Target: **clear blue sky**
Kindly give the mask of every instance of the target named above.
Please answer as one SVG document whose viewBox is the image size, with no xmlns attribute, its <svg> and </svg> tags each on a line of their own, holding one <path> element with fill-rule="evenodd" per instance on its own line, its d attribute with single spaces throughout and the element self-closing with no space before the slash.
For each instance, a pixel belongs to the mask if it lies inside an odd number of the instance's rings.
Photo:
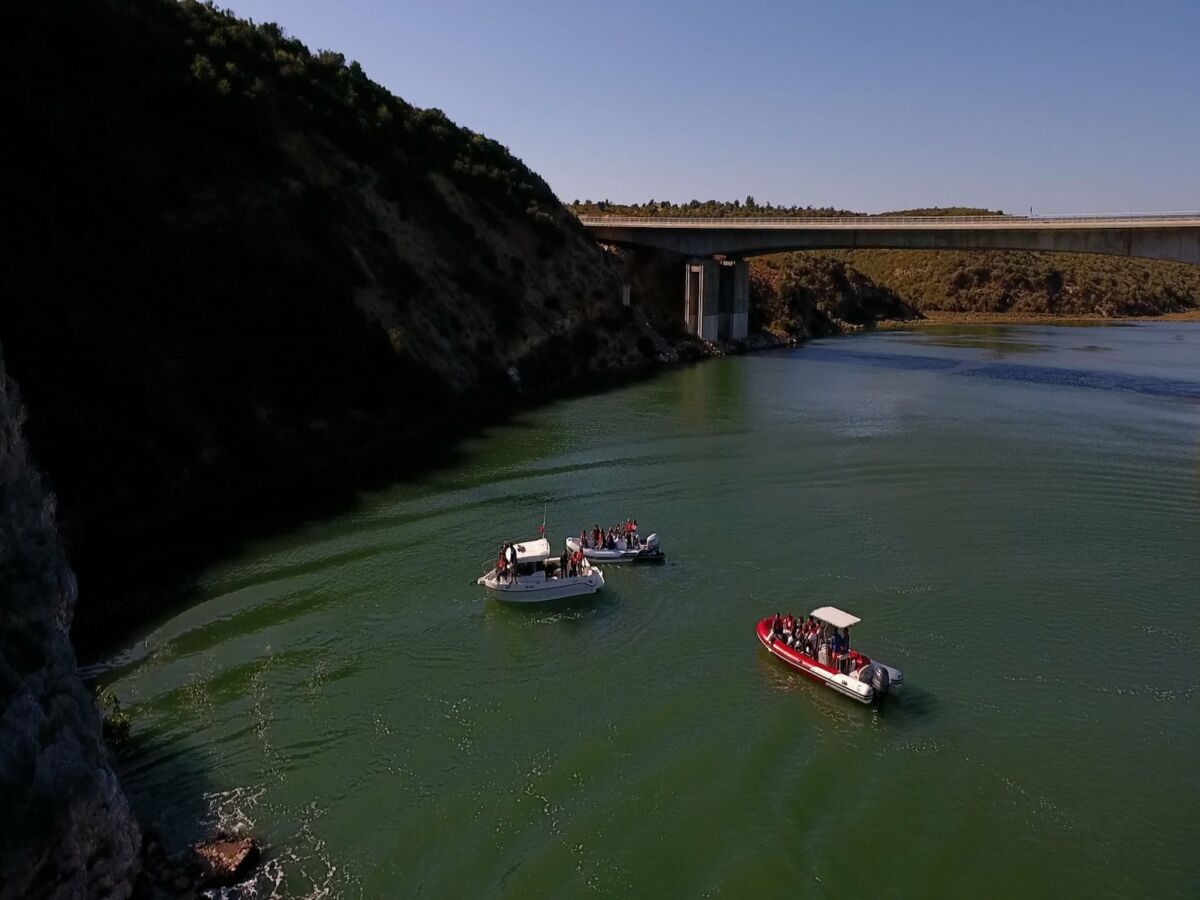
<svg viewBox="0 0 1200 900">
<path fill-rule="evenodd" d="M 562 200 L 743 199 L 876 211 L 922 206 L 969 204 L 1020 212 L 1167 211 L 1200 209 L 1200 0 L 1009 0 L 938 2 L 855 0 L 727 0 L 721 3 L 427 0 L 225 0 L 238 15 L 277 22 L 313 49 L 335 49 L 360 62 L 371 77 L 411 103 L 442 108 L 453 120 L 501 141 L 546 179 Z"/>
</svg>

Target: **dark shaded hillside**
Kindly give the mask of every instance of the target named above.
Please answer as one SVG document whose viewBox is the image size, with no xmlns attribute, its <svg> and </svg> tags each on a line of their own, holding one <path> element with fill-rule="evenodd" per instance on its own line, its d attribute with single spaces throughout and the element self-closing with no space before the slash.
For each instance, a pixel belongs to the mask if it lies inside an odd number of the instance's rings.
<svg viewBox="0 0 1200 900">
<path fill-rule="evenodd" d="M 646 364 L 646 332 L 620 304 L 619 266 L 587 237 L 541 179 L 495 142 L 393 97 L 335 52 L 312 53 L 271 25 L 254 26 L 196 3 L 167 0 L 99 0 L 89 3 L 24 1 L 5 8 L 9 34 L 20 35 L 0 58 L 0 96 L 10 125 L 0 168 L 7 248 L 0 276 L 0 337 L 29 404 L 29 440 L 58 493 L 65 536 L 86 589 L 99 558 L 135 565 L 147 537 L 182 543 L 203 514 L 270 486 L 354 468 L 372 451 L 402 465 L 423 428 L 500 405 L 515 391 L 569 383 L 596 372 Z"/>
<path fill-rule="evenodd" d="M 889 289 L 878 284 L 852 266 L 832 256 L 805 253 L 772 256 L 753 261 L 751 268 L 751 327 L 785 339 L 797 339 L 871 325 L 880 320 L 900 320 L 920 318 L 920 314 Z"/>
</svg>

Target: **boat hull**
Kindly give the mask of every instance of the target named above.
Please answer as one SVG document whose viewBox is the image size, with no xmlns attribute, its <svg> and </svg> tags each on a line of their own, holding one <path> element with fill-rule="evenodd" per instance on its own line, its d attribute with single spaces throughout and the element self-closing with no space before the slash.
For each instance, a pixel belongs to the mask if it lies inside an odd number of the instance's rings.
<svg viewBox="0 0 1200 900">
<path fill-rule="evenodd" d="M 872 687 L 851 676 L 840 673 L 835 669 L 789 647 L 785 642 L 773 639 L 771 632 L 771 618 L 759 622 L 756 630 L 758 638 L 766 650 L 792 668 L 823 684 L 836 692 L 865 705 L 875 702 L 879 697 L 878 692 Z"/>
<path fill-rule="evenodd" d="M 604 576 L 600 569 L 592 568 L 586 575 L 563 578 L 546 578 L 518 577 L 513 583 L 498 577 L 494 571 L 480 578 L 477 583 L 488 589 L 498 601 L 514 604 L 528 604 L 549 602 L 594 594 L 604 587 Z"/>
<path fill-rule="evenodd" d="M 660 562 L 665 561 L 665 555 L 658 546 L 648 548 L 629 550 L 614 550 L 585 548 L 583 552 L 586 559 L 593 562 L 620 563 L 630 562 L 635 563 Z M 566 543 L 567 550 L 573 553 L 579 549 L 579 542 L 577 538 L 567 538 Z"/>
</svg>

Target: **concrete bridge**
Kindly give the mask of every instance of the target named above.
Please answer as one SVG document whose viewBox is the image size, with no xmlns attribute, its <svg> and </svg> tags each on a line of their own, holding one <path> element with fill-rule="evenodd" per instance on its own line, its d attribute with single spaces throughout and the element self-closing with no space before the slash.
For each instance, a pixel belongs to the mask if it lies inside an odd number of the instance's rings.
<svg viewBox="0 0 1200 900">
<path fill-rule="evenodd" d="M 1160 259 L 1200 265 L 1200 214 L 1140 214 L 1084 216 L 959 216 L 903 217 L 867 216 L 796 218 L 667 218 L 615 216 L 580 216 L 580 220 L 599 242 L 629 248 L 649 248 L 687 255 L 684 296 L 685 322 L 688 330 L 706 339 L 743 339 L 748 331 L 749 281 L 745 257 L 796 250 L 854 249 L 1030 250 L 1092 253 Z"/>
</svg>

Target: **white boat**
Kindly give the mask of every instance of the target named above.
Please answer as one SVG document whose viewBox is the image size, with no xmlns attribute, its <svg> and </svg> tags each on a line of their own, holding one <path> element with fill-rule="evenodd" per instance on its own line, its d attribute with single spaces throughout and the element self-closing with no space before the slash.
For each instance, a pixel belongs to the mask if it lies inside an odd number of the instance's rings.
<svg viewBox="0 0 1200 900">
<path fill-rule="evenodd" d="M 584 559 L 578 575 L 568 576 L 562 571 L 559 559 L 551 555 L 549 542 L 543 538 L 514 544 L 517 554 L 516 573 L 500 573 L 494 568 L 475 582 L 494 592 L 498 600 L 515 603 L 536 603 L 594 594 L 604 586 L 603 572 Z"/>
<path fill-rule="evenodd" d="M 792 667 L 842 694 L 865 704 L 870 704 L 903 684 L 904 676 L 900 670 L 872 659 L 849 647 L 849 629 L 862 620 L 838 608 L 826 606 L 813 610 L 810 616 L 822 625 L 816 639 L 791 645 L 774 628 L 775 616 L 768 617 L 757 624 L 757 635 L 766 649 Z M 838 635 L 838 650 L 834 650 L 834 636 L 839 629 L 844 637 Z"/>
<path fill-rule="evenodd" d="M 661 548 L 658 535 L 654 532 L 644 540 L 628 546 L 623 538 L 617 542 L 617 550 L 591 546 L 590 540 L 583 548 L 584 555 L 588 560 L 600 562 L 657 562 L 666 560 Z M 580 549 L 580 538 L 570 537 L 565 540 L 568 551 L 573 553 Z"/>
</svg>

